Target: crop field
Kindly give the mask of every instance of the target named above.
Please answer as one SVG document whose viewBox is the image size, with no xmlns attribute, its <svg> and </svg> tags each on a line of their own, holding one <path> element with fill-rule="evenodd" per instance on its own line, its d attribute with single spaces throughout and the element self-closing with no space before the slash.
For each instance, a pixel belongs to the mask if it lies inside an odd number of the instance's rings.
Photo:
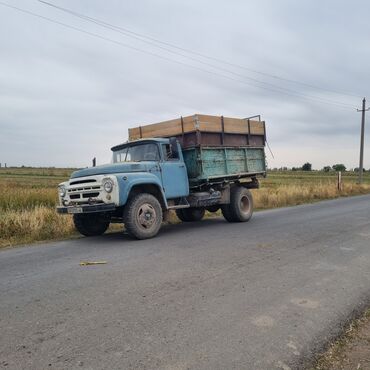
<svg viewBox="0 0 370 370">
<path fill-rule="evenodd" d="M 351 172 L 343 173 L 342 177 L 343 187 L 341 192 L 337 191 L 337 174 L 333 172 L 326 173 L 322 171 L 273 171 L 268 173 L 267 178 L 261 180 L 261 188 L 254 191 L 253 193 L 256 209 L 265 209 L 296 205 L 312 202 L 320 200 L 336 198 L 342 196 L 356 195 L 370 193 L 370 172 L 364 173 L 364 181 L 362 185 L 357 185 L 358 174 Z"/>
<path fill-rule="evenodd" d="M 67 180 L 73 169 L 40 168 L 0 168 L 0 247 L 9 246 L 37 241 L 60 239 L 77 236 L 70 216 L 61 216 L 56 213 L 55 208 L 57 201 L 57 185 L 61 182 Z M 356 184 L 357 176 L 353 173 L 344 173 L 343 178 L 343 189 L 340 193 L 336 188 L 336 176 L 335 172 L 327 173 L 319 171 L 306 172 L 278 171 L 269 173 L 267 178 L 261 180 L 261 189 L 252 190 L 256 209 L 264 209 L 295 205 L 343 196 L 370 193 L 370 173 L 365 174 L 363 186 Z M 176 222 L 176 216 L 170 217 L 170 222 Z M 117 230 L 117 225 L 113 225 L 112 230 Z"/>
<path fill-rule="evenodd" d="M 0 171 L 0 247 L 43 240 L 60 239 L 71 236 L 75 233 L 70 217 L 63 218 L 55 213 L 55 206 L 57 202 L 57 194 L 56 190 L 58 184 L 68 178 L 72 170 L 66 169 L 2 168 Z"/>
</svg>

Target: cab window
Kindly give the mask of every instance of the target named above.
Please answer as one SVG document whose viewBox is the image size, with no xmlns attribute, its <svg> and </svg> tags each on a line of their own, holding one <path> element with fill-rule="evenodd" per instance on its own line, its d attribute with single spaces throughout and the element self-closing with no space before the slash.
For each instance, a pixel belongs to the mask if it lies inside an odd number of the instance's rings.
<svg viewBox="0 0 370 370">
<path fill-rule="evenodd" d="M 146 144 L 142 144 L 134 145 L 126 147 L 119 151 L 115 151 L 113 155 L 113 159 L 114 163 L 123 162 L 129 162 L 152 161 L 159 161 L 159 152 L 157 144 L 151 143 Z"/>
<path fill-rule="evenodd" d="M 171 148 L 169 144 L 162 144 L 163 157 L 165 161 L 174 161 L 179 160 L 179 158 L 178 153 L 172 153 Z"/>
</svg>

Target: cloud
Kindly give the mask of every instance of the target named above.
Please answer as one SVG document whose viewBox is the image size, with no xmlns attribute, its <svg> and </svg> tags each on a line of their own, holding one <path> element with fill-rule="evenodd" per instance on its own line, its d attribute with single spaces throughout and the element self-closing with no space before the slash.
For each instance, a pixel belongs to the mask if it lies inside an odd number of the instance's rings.
<svg viewBox="0 0 370 370">
<path fill-rule="evenodd" d="M 155 122 L 183 115 L 202 113 L 243 117 L 260 113 L 267 122 L 269 142 L 274 151 L 275 159 L 269 158 L 270 166 L 297 166 L 308 160 L 316 167 L 343 161 L 348 167 L 356 167 L 358 159 L 360 115 L 355 110 L 304 99 L 301 95 L 342 102 L 358 107 L 362 99 L 322 91 L 306 86 L 272 78 L 208 60 L 202 61 L 224 68 L 219 70 L 176 55 L 76 18 L 35 2 L 16 0 L 12 4 L 117 41 L 180 62 L 174 63 L 105 41 L 2 7 L 0 11 L 2 55 L 0 63 L 0 162 L 16 165 L 87 166 L 95 155 L 100 163 L 110 160 L 110 147 L 127 139 L 127 127 Z M 108 4 L 93 0 L 84 4 L 70 0 L 54 0 L 56 4 L 171 43 L 257 70 L 330 89 L 364 95 L 370 91 L 366 72 L 370 59 L 370 49 L 366 47 L 370 27 L 366 16 L 370 6 L 365 0 L 352 2 L 328 0 L 323 3 L 262 0 L 258 2 L 189 1 L 185 2 L 159 1 L 126 2 L 112 1 Z M 261 85 L 249 79 L 251 78 L 276 86 Z M 369 155 L 365 152 L 365 166 L 370 167 Z M 281 89 L 295 90 L 290 94 L 275 90 Z M 370 139 L 368 130 L 366 140 Z"/>
</svg>

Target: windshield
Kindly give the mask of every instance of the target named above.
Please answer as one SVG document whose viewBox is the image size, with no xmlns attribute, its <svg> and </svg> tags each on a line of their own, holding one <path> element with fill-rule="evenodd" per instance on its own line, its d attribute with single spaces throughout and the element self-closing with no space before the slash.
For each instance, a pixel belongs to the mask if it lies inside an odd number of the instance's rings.
<svg viewBox="0 0 370 370">
<path fill-rule="evenodd" d="M 127 147 L 113 152 L 113 163 L 124 162 L 128 162 L 151 161 L 159 161 L 159 155 L 158 146 L 152 142 L 147 144 L 140 144 Z"/>
</svg>

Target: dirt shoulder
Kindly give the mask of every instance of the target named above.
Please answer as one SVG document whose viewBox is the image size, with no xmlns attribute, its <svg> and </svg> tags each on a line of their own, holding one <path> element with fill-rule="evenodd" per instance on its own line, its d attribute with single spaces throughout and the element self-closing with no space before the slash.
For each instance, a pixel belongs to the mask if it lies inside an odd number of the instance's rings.
<svg viewBox="0 0 370 370">
<path fill-rule="evenodd" d="M 354 320 L 340 338 L 330 345 L 327 351 L 319 357 L 316 366 L 310 370 L 366 370 L 370 369 L 370 309 L 368 309 L 361 318 Z"/>
</svg>

